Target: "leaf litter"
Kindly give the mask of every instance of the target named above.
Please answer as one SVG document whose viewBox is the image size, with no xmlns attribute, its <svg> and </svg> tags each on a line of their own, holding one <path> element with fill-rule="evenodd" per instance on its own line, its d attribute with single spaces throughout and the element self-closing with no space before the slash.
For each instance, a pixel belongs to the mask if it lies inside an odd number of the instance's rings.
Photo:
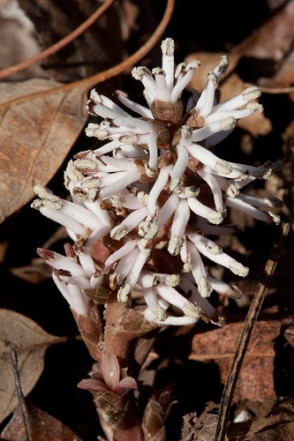
<svg viewBox="0 0 294 441">
<path fill-rule="evenodd" d="M 18 357 L 18 365 L 22 389 L 25 396 L 32 390 L 43 371 L 44 367 L 44 357 L 46 349 L 52 344 L 61 343 L 67 340 L 63 337 L 53 336 L 47 333 L 38 325 L 34 321 L 23 315 L 7 309 L 0 309 L 0 376 L 1 380 L 0 397 L 0 423 L 16 408 L 17 400 L 15 389 L 14 374 L 7 342 L 13 344 L 16 349 Z"/>
</svg>

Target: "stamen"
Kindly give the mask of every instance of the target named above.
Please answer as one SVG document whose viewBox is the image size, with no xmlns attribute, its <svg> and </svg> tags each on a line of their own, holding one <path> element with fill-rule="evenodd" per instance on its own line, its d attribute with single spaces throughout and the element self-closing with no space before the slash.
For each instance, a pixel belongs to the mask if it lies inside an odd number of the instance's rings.
<svg viewBox="0 0 294 441">
<path fill-rule="evenodd" d="M 111 266 L 117 261 L 128 255 L 135 247 L 137 245 L 137 241 L 133 240 L 127 242 L 120 248 L 108 257 L 105 262 L 105 267 L 109 267 Z"/>
<path fill-rule="evenodd" d="M 155 273 L 151 273 L 145 272 L 142 271 L 140 277 L 138 281 L 138 284 L 144 288 L 152 288 L 160 283 L 160 279 Z"/>
<path fill-rule="evenodd" d="M 201 169 L 197 171 L 198 175 L 209 185 L 213 197 L 216 210 L 216 211 L 221 212 L 224 210 L 223 199 L 222 194 L 222 190 L 217 179 L 214 175 L 210 174 L 205 170 Z"/>
<path fill-rule="evenodd" d="M 166 275 L 165 282 L 167 286 L 174 287 L 179 286 L 181 282 L 181 278 L 179 274 L 172 274 L 170 275 Z"/>
<path fill-rule="evenodd" d="M 190 208 L 194 213 L 208 220 L 210 223 L 218 225 L 219 224 L 224 220 L 224 214 L 221 212 L 217 212 L 215 211 L 203 204 L 195 198 L 188 198 L 187 200 Z"/>
<path fill-rule="evenodd" d="M 235 274 L 244 277 L 248 274 L 249 268 L 245 267 L 240 263 L 227 254 L 223 252 L 216 254 L 214 254 L 208 251 L 206 247 L 199 243 L 195 244 L 200 252 L 214 262 L 228 268 Z M 194 243 L 195 238 L 195 234 L 191 234 L 190 236 L 189 234 L 189 239 L 193 241 Z"/>
<path fill-rule="evenodd" d="M 184 173 L 187 168 L 189 160 L 189 156 L 187 151 L 184 146 L 177 145 L 177 152 L 178 156 L 175 164 L 171 172 L 171 176 L 173 179 L 182 177 Z"/>
<path fill-rule="evenodd" d="M 155 77 L 156 85 L 157 83 L 158 93 L 156 99 L 161 101 L 168 102 L 170 101 L 170 91 L 167 85 L 165 77 L 165 73 L 162 69 L 158 68 L 153 68 L 152 73 Z"/>
<path fill-rule="evenodd" d="M 132 230 L 139 225 L 142 220 L 148 215 L 148 211 L 147 207 L 143 207 L 130 213 L 120 224 L 112 229 L 110 233 L 110 236 L 116 240 L 120 240 L 124 237 Z"/>
<path fill-rule="evenodd" d="M 229 196 L 226 200 L 226 205 L 231 208 L 235 208 L 242 212 L 243 212 L 258 220 L 268 223 L 271 221 L 269 214 L 260 210 L 259 210 L 246 202 L 240 198 L 241 194 L 238 195 L 238 196 L 234 198 L 229 198 Z"/>
<path fill-rule="evenodd" d="M 188 301 L 184 304 L 183 309 L 183 311 L 186 316 L 191 317 L 197 320 L 200 318 L 201 314 L 202 311 L 200 307 L 195 305 Z"/>
<path fill-rule="evenodd" d="M 168 38 L 163 41 L 161 45 L 162 55 L 162 68 L 164 71 L 166 75 L 166 82 L 167 86 L 171 91 L 172 85 L 173 87 L 174 75 L 174 43 L 173 39 L 169 38 Z"/>
<path fill-rule="evenodd" d="M 192 139 L 193 142 L 198 142 L 215 134 L 221 131 L 230 131 L 234 129 L 236 125 L 236 119 L 230 116 L 226 118 L 215 122 L 209 121 L 207 118 L 206 123 L 208 124 L 204 127 L 199 129 L 195 129 L 193 132 Z"/>
<path fill-rule="evenodd" d="M 179 99 L 182 93 L 182 92 L 192 79 L 195 71 L 200 65 L 200 62 L 196 60 L 189 62 L 188 64 L 185 68 L 185 74 L 183 75 L 179 75 L 178 79 L 175 86 L 174 87 L 171 94 L 171 102 L 174 103 Z"/>
<path fill-rule="evenodd" d="M 198 116 L 200 116 L 204 117 L 204 118 L 210 114 L 213 107 L 215 96 L 215 91 L 218 85 L 218 79 L 215 73 L 213 72 L 209 72 L 208 75 L 208 79 L 203 91 L 200 96 L 195 108 Z"/>
<path fill-rule="evenodd" d="M 131 285 L 134 288 L 138 280 L 143 267 L 150 255 L 150 250 L 142 248 L 141 249 L 137 258 L 131 271 L 128 275 L 126 279 L 126 283 Z"/>
<path fill-rule="evenodd" d="M 215 68 L 213 72 L 217 76 L 218 80 L 219 81 L 226 73 L 229 66 L 229 59 L 227 55 L 222 55 L 224 56 L 221 56 L 219 65 Z"/>
<path fill-rule="evenodd" d="M 226 295 L 231 298 L 234 299 L 239 299 L 242 295 L 242 291 L 239 289 L 234 285 L 232 287 L 227 284 L 221 280 L 216 279 L 212 277 L 208 277 L 209 282 L 210 282 L 213 289 L 217 292 L 221 294 Z"/>
<path fill-rule="evenodd" d="M 205 165 L 215 170 L 219 174 L 228 175 L 232 172 L 233 168 L 228 162 L 221 159 L 211 152 L 198 144 L 192 144 L 186 147 L 189 153 L 196 159 L 201 162 Z"/>
<path fill-rule="evenodd" d="M 64 283 L 57 275 L 53 273 L 52 277 L 57 287 L 72 309 L 74 311 L 78 314 L 83 316 L 87 316 L 90 299 L 88 296 L 84 295 L 81 289 L 77 286 Z"/>
<path fill-rule="evenodd" d="M 100 197 L 103 199 L 111 196 L 118 193 L 128 186 L 129 185 L 136 181 L 140 178 L 141 174 L 139 171 L 134 171 L 130 172 L 124 172 L 124 176 L 112 184 L 108 185 L 108 186 L 103 188 L 100 192 Z"/>
<path fill-rule="evenodd" d="M 157 179 L 152 188 L 149 194 L 148 203 L 147 207 L 149 212 L 151 216 L 154 216 L 157 208 L 157 200 L 162 191 L 166 185 L 168 181 L 170 168 L 168 167 L 164 167 L 166 168 L 162 168 Z"/>
<path fill-rule="evenodd" d="M 37 207 L 35 203 L 33 202 L 31 206 L 40 210 L 41 213 L 46 217 L 58 223 L 66 228 L 67 228 L 76 235 L 83 237 L 83 236 L 87 236 L 87 233 L 84 227 L 78 222 L 74 220 L 68 216 L 64 214 L 59 210 L 54 209 L 46 207 L 46 206 Z"/>
<path fill-rule="evenodd" d="M 151 240 L 158 234 L 159 230 L 158 220 L 158 216 L 153 217 L 152 219 L 149 215 L 144 222 L 142 221 L 139 226 L 138 230 L 138 234 L 143 237 L 147 240 Z"/>
<path fill-rule="evenodd" d="M 51 251 L 50 251 L 52 258 L 48 259 L 46 252 L 49 250 L 43 250 L 42 248 L 38 248 L 37 251 L 41 258 L 42 258 L 47 261 L 45 262 L 48 264 L 53 268 L 57 270 L 62 270 L 67 272 L 71 275 L 78 277 L 86 277 L 86 273 L 83 268 L 79 264 L 68 258 L 58 253 Z"/>
<path fill-rule="evenodd" d="M 171 194 L 170 196 L 164 204 L 160 209 L 158 213 L 158 220 L 159 226 L 161 226 L 165 224 L 171 217 L 176 210 L 179 202 L 179 197 L 175 194 Z"/>
<path fill-rule="evenodd" d="M 188 299 L 202 309 L 201 310 L 209 317 L 212 317 L 216 315 L 216 313 L 215 309 L 209 302 L 206 298 L 201 296 L 198 290 L 195 285 L 192 277 L 187 275 L 183 278 L 182 284 L 181 282 L 181 287 L 186 293 L 190 295 L 190 299 Z"/>
<path fill-rule="evenodd" d="M 152 112 L 148 108 L 141 105 L 129 99 L 126 94 L 120 91 L 116 91 L 116 95 L 120 102 L 123 104 L 131 110 L 146 118 L 152 118 Z"/>
<path fill-rule="evenodd" d="M 130 293 L 131 293 L 133 288 L 132 287 L 130 284 L 125 284 L 123 287 L 119 288 L 117 295 L 117 298 L 118 302 L 126 303 L 128 301 Z"/>
<path fill-rule="evenodd" d="M 188 234 L 188 238 L 195 244 L 197 248 L 201 253 L 204 248 L 209 254 L 215 255 L 218 255 L 222 253 L 222 249 L 214 242 L 196 233 L 190 233 L 192 234 Z"/>
<path fill-rule="evenodd" d="M 175 212 L 173 221 L 171 229 L 171 238 L 169 242 L 168 251 L 170 254 L 175 255 L 179 254 L 182 244 L 184 239 L 183 238 L 188 221 L 190 216 L 190 212 L 188 204 L 185 200 L 181 200 L 178 205 Z"/>
<path fill-rule="evenodd" d="M 188 249 L 191 256 L 192 266 L 191 271 L 196 282 L 198 287 L 199 292 L 202 297 L 209 297 L 212 291 L 211 285 L 209 284 L 204 266 L 200 255 L 196 248 L 191 242 L 187 242 Z"/>
<path fill-rule="evenodd" d="M 168 251 L 171 255 L 175 256 L 179 254 L 184 240 L 183 237 L 173 236 L 169 241 L 168 247 Z"/>
</svg>

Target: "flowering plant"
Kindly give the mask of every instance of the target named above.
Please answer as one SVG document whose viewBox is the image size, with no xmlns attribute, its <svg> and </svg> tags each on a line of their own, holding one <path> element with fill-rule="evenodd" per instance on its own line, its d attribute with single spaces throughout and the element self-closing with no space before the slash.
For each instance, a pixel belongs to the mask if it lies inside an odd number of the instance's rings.
<svg viewBox="0 0 294 441">
<path fill-rule="evenodd" d="M 53 279 L 62 294 L 69 303 L 81 333 L 94 359 L 99 361 L 103 353 L 115 364 L 116 379 L 119 386 L 119 368 L 129 368 L 135 378 L 150 349 L 155 332 L 163 325 L 192 325 L 200 319 L 221 324 L 221 319 L 208 299 L 213 290 L 236 299 L 242 294 L 237 288 L 209 275 L 202 260 L 203 256 L 242 277 L 247 275 L 248 269 L 227 254 L 214 242 L 205 236 L 231 232 L 232 228 L 221 224 L 225 219 L 228 207 L 233 207 L 265 222 L 280 222 L 275 212 L 281 202 L 273 197 L 262 198 L 250 196 L 242 192 L 243 188 L 256 179 L 267 179 L 278 164 L 269 163 L 256 167 L 222 160 L 213 151 L 213 147 L 228 136 L 236 125 L 237 120 L 262 111 L 262 106 L 255 101 L 261 93 L 256 86 L 247 87 L 241 94 L 223 102 L 219 102 L 219 84 L 228 69 L 228 58 L 224 55 L 213 71 L 209 72 L 206 84 L 200 95 L 194 90 L 186 103 L 181 97 L 199 65 L 197 60 L 174 67 L 174 41 L 169 38 L 162 42 L 162 67 L 150 71 L 144 67 L 133 68 L 132 76 L 143 83 L 147 107 L 131 101 L 125 93 L 118 91 L 115 97 L 130 113 L 108 98 L 92 90 L 88 104 L 89 114 L 103 119 L 99 124 L 90 123 L 85 131 L 87 135 L 104 141 L 99 149 L 80 152 L 69 163 L 65 172 L 65 184 L 71 195 L 71 201 L 59 198 L 41 186 L 34 187 L 38 198 L 32 204 L 44 215 L 64 226 L 74 243 L 65 245 L 65 256 L 49 250 L 39 249 L 39 254 L 53 269 Z M 96 400 L 98 412 L 110 439 L 150 439 L 150 431 L 144 424 L 140 430 L 138 418 L 133 419 L 135 430 L 123 424 L 119 427 L 127 438 L 117 435 L 117 425 L 106 416 L 108 407 L 101 412 L 100 401 Z M 103 389 L 97 379 L 84 384 L 94 393 Z M 142 340 L 150 342 L 142 346 Z M 101 304 L 105 314 L 102 318 Z"/>
</svg>

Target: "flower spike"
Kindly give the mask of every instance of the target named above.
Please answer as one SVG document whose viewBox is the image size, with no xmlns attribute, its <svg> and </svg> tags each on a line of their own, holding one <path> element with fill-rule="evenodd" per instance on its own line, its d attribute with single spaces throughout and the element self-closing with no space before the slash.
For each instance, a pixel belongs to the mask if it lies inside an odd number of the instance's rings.
<svg viewBox="0 0 294 441">
<path fill-rule="evenodd" d="M 181 325 L 194 324 L 201 318 L 217 322 L 215 308 L 208 302 L 213 290 L 235 299 L 242 295 L 238 288 L 211 277 L 204 263 L 203 258 L 222 266 L 240 277 L 246 277 L 248 269 L 225 252 L 204 234 L 216 235 L 234 231 L 231 227 L 221 225 L 227 214 L 227 207 L 237 209 L 263 222 L 279 222 L 278 210 L 282 204 L 274 197 L 260 198 L 243 193 L 243 188 L 256 179 L 266 179 L 279 167 L 278 163 L 267 163 L 257 167 L 227 161 L 215 154 L 212 147 L 230 134 L 240 119 L 262 111 L 262 106 L 256 102 L 261 93 L 257 86 L 250 86 L 238 95 L 219 103 L 219 85 L 228 68 L 229 58 L 224 55 L 214 69 L 208 73 L 206 85 L 201 93 L 193 92 L 187 101 L 181 97 L 200 64 L 197 60 L 175 67 L 174 54 L 174 41 L 168 37 L 162 43 L 162 66 L 150 70 L 143 66 L 132 69 L 132 77 L 142 83 L 146 105 L 135 103 L 122 91 L 116 91 L 116 102 L 93 90 L 87 105 L 89 113 L 98 119 L 97 123 L 90 122 L 85 133 L 102 141 L 102 147 L 78 153 L 69 163 L 65 173 L 65 184 L 70 193 L 71 201 L 59 198 L 43 187 L 35 186 L 36 200 L 31 205 L 43 214 L 65 227 L 74 244 L 66 246 L 66 256 L 47 250 L 39 249 L 39 255 L 53 268 L 53 280 L 75 313 L 86 315 L 89 307 L 88 289 L 106 292 L 121 308 L 145 304 L 144 319 L 159 325 Z M 95 390 L 123 388 L 118 361 L 112 354 L 105 354 L 103 360 L 104 383 L 90 384 Z"/>
</svg>

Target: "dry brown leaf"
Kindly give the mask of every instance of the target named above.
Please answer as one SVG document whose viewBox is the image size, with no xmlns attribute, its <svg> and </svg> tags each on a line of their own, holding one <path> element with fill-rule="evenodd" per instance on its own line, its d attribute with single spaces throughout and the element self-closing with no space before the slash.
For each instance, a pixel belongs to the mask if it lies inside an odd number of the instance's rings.
<svg viewBox="0 0 294 441">
<path fill-rule="evenodd" d="M 236 440 L 251 441 L 293 441 L 294 425 L 294 405 L 293 400 L 290 399 L 280 403 L 279 402 L 269 415 L 265 417 L 255 418 L 243 425 L 234 423 L 230 425 L 228 432 L 228 440 L 232 441 Z"/>
<path fill-rule="evenodd" d="M 294 181 L 293 183 L 294 165 L 293 159 L 294 151 L 294 120 L 292 120 L 282 135 L 283 141 L 283 167 L 281 172 L 283 180 L 283 183 L 279 183 L 280 187 L 284 187 L 285 192 L 284 197 L 285 205 L 288 211 L 289 210 L 288 214 L 292 223 L 294 219 Z"/>
<path fill-rule="evenodd" d="M 284 336 L 287 342 L 290 346 L 294 348 L 294 326 L 292 325 L 285 329 L 284 334 Z"/>
<path fill-rule="evenodd" d="M 6 252 L 9 244 L 8 240 L 4 240 L 0 242 L 0 264 L 3 264 L 5 259 Z"/>
<path fill-rule="evenodd" d="M 47 347 L 53 344 L 65 341 L 64 337 L 59 337 L 53 336 L 45 332 L 42 328 L 29 318 L 10 310 L 4 309 L 0 309 L 0 376 L 1 380 L 0 395 L 0 423 L 13 411 L 16 406 L 17 402 L 15 391 L 15 385 L 14 374 L 11 360 L 10 351 L 6 343 L 8 341 L 15 346 L 18 358 L 18 368 L 23 392 L 25 396 L 32 390 L 39 378 L 44 368 L 44 355 Z"/>
<path fill-rule="evenodd" d="M 40 51 L 40 47 L 37 41 L 36 35 L 33 31 L 33 25 L 27 18 L 19 7 L 17 2 L 9 1 L 0 2 L 0 39 L 1 43 L 0 50 L 0 68 L 1 70 L 7 67 L 21 62 L 33 56 Z M 42 69 L 39 64 L 30 65 L 28 68 L 9 77 L 9 81 L 19 81 L 31 78 L 49 78 L 49 75 Z"/>
<path fill-rule="evenodd" d="M 266 399 L 272 399 L 276 397 L 275 393 L 273 376 L 275 352 L 274 349 L 274 339 L 279 335 L 281 323 L 278 321 L 259 321 L 255 325 L 237 382 L 236 388 L 234 396 L 235 401 L 246 398 L 255 401 Z M 213 360 L 218 365 L 222 382 L 226 381 L 228 373 L 237 345 L 243 327 L 242 323 L 228 324 L 222 328 L 195 335 L 193 341 L 191 359 L 201 361 Z"/>
<path fill-rule="evenodd" d="M 123 40 L 126 41 L 128 40 L 130 36 L 132 31 L 139 27 L 136 23 L 138 16 L 140 12 L 139 6 L 134 4 L 129 0 L 123 0 L 122 4 L 121 21 L 121 31 Z"/>
<path fill-rule="evenodd" d="M 82 441 L 72 430 L 67 427 L 60 421 L 34 405 L 28 403 L 27 406 L 29 425 L 28 429 L 31 441 Z M 18 405 L 11 419 L 1 434 L 1 439 L 16 441 L 27 441 L 25 426 L 23 418 L 21 405 Z"/>
<path fill-rule="evenodd" d="M 53 88 L 60 85 L 56 82 L 35 79 L 20 83 L 0 83 L 0 191 L 1 195 L 0 210 L 0 222 L 27 203 L 33 196 L 32 188 L 34 184 L 46 185 L 53 176 L 63 161 L 82 129 L 87 117 L 85 109 L 85 94 L 89 86 L 85 85 L 67 90 L 61 87 L 56 90 Z M 52 93 L 45 93 L 53 87 Z M 38 92 L 31 97 L 30 94 Z"/>
<path fill-rule="evenodd" d="M 287 89 L 292 86 L 293 86 L 294 82 L 294 53 L 292 52 L 289 57 L 288 57 L 280 63 L 278 69 L 276 73 L 272 78 L 268 78 L 264 77 L 259 79 L 258 84 L 262 87 L 271 88 L 273 93 L 277 89 L 283 91 L 283 89 Z"/>
<path fill-rule="evenodd" d="M 110 9 L 106 12 L 82 34 L 61 50 L 46 58 L 43 64 L 52 78 L 58 81 L 66 83 L 87 77 L 102 71 L 120 62 L 126 54 L 125 44 L 122 40 L 121 24 L 122 8 L 121 2 L 115 2 Z M 38 42 L 44 50 L 68 35 L 91 15 L 102 2 L 78 0 L 72 0 L 68 2 L 62 2 L 54 0 L 42 0 L 42 4 L 37 0 L 19 0 L 19 4 L 26 14 L 34 24 L 38 37 Z"/>
<path fill-rule="evenodd" d="M 208 401 L 206 408 L 199 418 L 195 413 L 191 413 L 184 416 L 182 432 L 181 441 L 212 441 L 214 436 L 218 418 L 218 405 Z"/>
<path fill-rule="evenodd" d="M 1 10 L 7 6 L 10 1 L 11 0 L 0 0 L 0 10 Z"/>
<path fill-rule="evenodd" d="M 52 275 L 52 271 L 50 267 L 44 263 L 44 261 L 40 258 L 32 259 L 31 264 L 21 267 L 15 268 L 11 268 L 10 271 L 13 275 L 30 283 L 35 284 L 39 284 L 49 279 Z"/>
<path fill-rule="evenodd" d="M 232 52 L 243 56 L 274 60 L 278 61 L 284 58 L 292 48 L 294 37 L 294 28 L 293 24 L 294 16 L 294 0 L 290 0 L 274 14 L 248 38 L 239 45 L 234 48 Z"/>
</svg>

